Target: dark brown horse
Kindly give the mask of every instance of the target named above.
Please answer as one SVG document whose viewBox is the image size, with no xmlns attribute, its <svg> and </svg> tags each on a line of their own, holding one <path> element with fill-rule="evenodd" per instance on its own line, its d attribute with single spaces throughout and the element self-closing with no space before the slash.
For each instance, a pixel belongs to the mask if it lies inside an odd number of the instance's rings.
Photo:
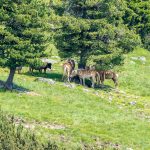
<svg viewBox="0 0 150 150">
<path fill-rule="evenodd" d="M 32 72 L 34 71 L 32 70 L 39 70 L 39 72 L 42 72 L 43 69 L 45 74 L 46 72 L 46 71 L 48 68 L 51 69 L 52 65 L 51 63 L 45 63 L 45 65 L 37 67 L 31 66 L 29 67 L 29 71 Z"/>
</svg>

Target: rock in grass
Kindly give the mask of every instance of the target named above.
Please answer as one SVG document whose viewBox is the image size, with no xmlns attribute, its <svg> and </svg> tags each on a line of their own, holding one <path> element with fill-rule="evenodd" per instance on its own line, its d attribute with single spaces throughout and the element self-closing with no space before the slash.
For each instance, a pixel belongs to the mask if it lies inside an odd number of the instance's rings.
<svg viewBox="0 0 150 150">
<path fill-rule="evenodd" d="M 86 92 L 90 92 L 90 90 L 85 88 L 83 88 L 83 91 Z"/>
<path fill-rule="evenodd" d="M 146 62 L 146 58 L 144 56 L 140 56 L 139 59 L 140 61 L 145 62 Z"/>
<path fill-rule="evenodd" d="M 130 61 L 130 64 L 137 64 L 133 61 Z"/>
<path fill-rule="evenodd" d="M 109 96 L 108 100 L 110 101 L 108 102 L 112 102 L 113 98 L 112 96 Z"/>
<path fill-rule="evenodd" d="M 128 103 L 131 105 L 136 105 L 136 101 L 132 101 Z"/>
<path fill-rule="evenodd" d="M 138 60 L 138 57 L 131 57 L 132 60 Z"/>
<path fill-rule="evenodd" d="M 125 150 L 134 150 L 132 148 L 128 148 Z"/>
<path fill-rule="evenodd" d="M 144 65 L 146 62 L 146 58 L 144 56 L 140 56 L 138 57 L 131 57 L 132 60 L 138 60 L 142 62 Z"/>
<path fill-rule="evenodd" d="M 94 95 L 99 96 L 99 93 L 97 92 L 94 93 L 96 94 Z"/>
<path fill-rule="evenodd" d="M 66 87 L 71 88 L 75 88 L 77 86 L 75 84 L 67 83 L 62 84 Z"/>
<path fill-rule="evenodd" d="M 40 77 L 35 80 L 37 81 L 44 82 L 50 84 L 51 85 L 55 84 L 55 81 L 53 79 L 49 79 Z"/>
</svg>

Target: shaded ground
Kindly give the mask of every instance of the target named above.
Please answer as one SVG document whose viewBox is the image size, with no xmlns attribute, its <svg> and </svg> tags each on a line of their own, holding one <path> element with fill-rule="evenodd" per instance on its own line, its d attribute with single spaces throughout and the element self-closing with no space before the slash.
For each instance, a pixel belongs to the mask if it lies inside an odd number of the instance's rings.
<svg viewBox="0 0 150 150">
<path fill-rule="evenodd" d="M 45 74 L 46 73 L 33 72 L 34 73 L 27 72 L 22 74 L 25 75 L 37 77 L 41 77 L 48 78 L 61 82 L 62 82 L 62 74 L 61 73 L 49 72 Z"/>
</svg>

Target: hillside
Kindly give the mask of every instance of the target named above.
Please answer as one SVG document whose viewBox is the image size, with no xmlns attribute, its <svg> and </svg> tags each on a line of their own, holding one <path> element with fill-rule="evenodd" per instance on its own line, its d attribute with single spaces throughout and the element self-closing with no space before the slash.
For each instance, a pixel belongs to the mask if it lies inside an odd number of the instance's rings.
<svg viewBox="0 0 150 150">
<path fill-rule="evenodd" d="M 150 132 L 148 132 L 150 128 L 149 124 L 150 120 L 150 91 L 149 93 L 150 85 L 150 53 L 146 50 L 138 48 L 131 53 L 125 56 L 125 65 L 114 68 L 119 74 L 119 88 L 115 90 L 112 81 L 105 82 L 105 88 L 97 89 L 85 88 L 79 85 L 73 84 L 71 86 L 61 81 L 62 73 L 62 69 L 60 63 L 53 65 L 53 71 L 45 75 L 37 72 L 33 74 L 27 73 L 28 69 L 25 67 L 22 74 L 16 74 L 14 82 L 17 86 L 16 91 L 11 92 L 0 89 L 0 105 L 2 110 L 9 114 L 14 114 L 16 120 L 16 124 L 22 122 L 25 127 L 30 129 L 37 134 L 40 140 L 45 141 L 49 139 L 56 142 L 59 147 L 69 149 L 75 149 L 79 148 L 86 149 L 125 149 L 129 148 L 134 149 L 139 149 L 150 150 Z M 0 68 L 0 80 L 6 80 L 9 70 Z M 39 77 L 41 77 L 53 79 L 51 84 L 41 82 L 36 80 Z"/>
</svg>

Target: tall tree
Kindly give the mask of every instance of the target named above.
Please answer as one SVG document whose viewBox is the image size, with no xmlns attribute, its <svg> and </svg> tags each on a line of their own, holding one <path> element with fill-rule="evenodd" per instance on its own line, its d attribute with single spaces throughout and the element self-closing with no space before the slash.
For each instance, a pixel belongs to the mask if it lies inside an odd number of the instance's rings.
<svg viewBox="0 0 150 150">
<path fill-rule="evenodd" d="M 143 44 L 144 44 L 144 46 L 150 50 L 150 0 L 142 0 L 144 1 L 138 0 L 126 0 L 127 2 L 128 7 L 125 14 L 124 19 L 125 23 L 127 24 L 129 28 L 136 31 L 141 36 Z"/>
<path fill-rule="evenodd" d="M 4 67 L 9 67 L 10 71 L 8 78 L 5 85 L 6 89 L 12 89 L 13 85 L 13 80 L 16 68 L 16 67 L 21 66 L 27 64 L 30 59 L 38 58 L 42 56 L 47 45 L 47 43 L 49 39 L 49 34 L 45 34 L 45 30 L 48 26 L 47 19 L 46 21 L 47 16 L 46 14 L 47 10 L 47 6 L 39 0 L 6 0 L 1 0 L 0 3 L 0 65 Z"/>
<path fill-rule="evenodd" d="M 67 5 L 62 18 L 62 25 L 63 29 L 57 37 L 57 45 L 59 49 L 59 52 L 62 57 L 77 57 L 79 62 L 79 67 L 84 67 L 87 63 L 90 64 L 106 65 L 110 64 L 115 65 L 120 63 L 122 59 L 122 54 L 131 51 L 136 45 L 140 44 L 140 40 L 139 36 L 134 33 L 134 31 L 129 30 L 123 23 L 123 17 L 127 6 L 125 1 L 119 0 L 77 0 L 71 1 L 73 0 L 67 0 L 66 5 Z"/>
</svg>

